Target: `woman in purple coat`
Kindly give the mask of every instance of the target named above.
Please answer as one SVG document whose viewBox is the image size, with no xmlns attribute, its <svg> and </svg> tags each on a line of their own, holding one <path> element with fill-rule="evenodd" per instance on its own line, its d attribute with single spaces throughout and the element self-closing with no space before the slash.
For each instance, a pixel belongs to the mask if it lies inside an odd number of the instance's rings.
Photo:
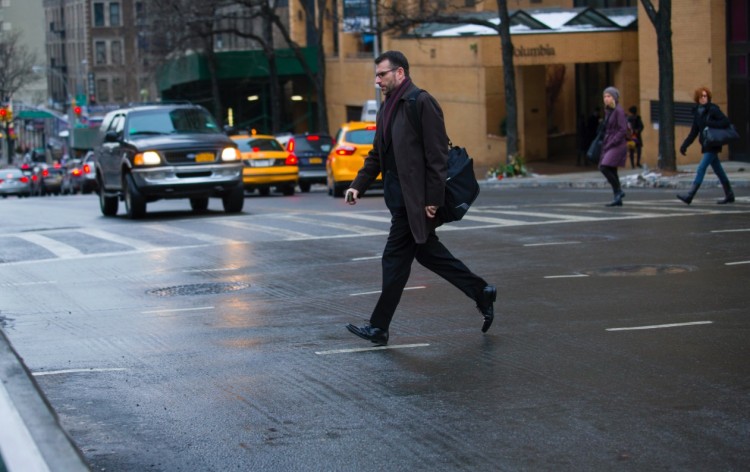
<svg viewBox="0 0 750 472">
<path fill-rule="evenodd" d="M 628 133 L 627 118 L 623 109 L 619 104 L 620 92 L 614 87 L 610 86 L 603 91 L 603 100 L 605 107 L 605 117 L 604 121 L 605 131 L 602 147 L 602 156 L 599 166 L 600 170 L 612 187 L 614 195 L 613 201 L 605 206 L 622 206 L 622 200 L 625 195 L 621 188 L 617 169 L 626 165 L 627 153 L 627 139 Z"/>
</svg>

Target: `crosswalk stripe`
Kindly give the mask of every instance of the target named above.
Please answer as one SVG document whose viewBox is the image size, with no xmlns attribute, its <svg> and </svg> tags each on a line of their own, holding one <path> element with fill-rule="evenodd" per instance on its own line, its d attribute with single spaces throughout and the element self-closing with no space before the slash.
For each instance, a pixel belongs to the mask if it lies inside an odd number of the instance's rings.
<svg viewBox="0 0 750 472">
<path fill-rule="evenodd" d="M 212 223 L 235 228 L 255 231 L 259 231 L 275 235 L 280 237 L 293 238 L 312 238 L 315 236 L 310 234 L 286 229 L 253 223 L 247 223 L 235 220 L 217 220 Z"/>
<path fill-rule="evenodd" d="M 372 234 L 375 229 L 372 228 L 344 223 L 339 223 L 303 217 L 295 215 L 286 214 L 284 215 L 279 215 L 278 218 L 290 221 L 301 223 L 308 225 L 313 225 L 348 231 L 359 234 Z"/>
<path fill-rule="evenodd" d="M 63 243 L 38 233 L 22 233 L 15 236 L 42 247 L 60 258 L 65 258 L 76 257 L 82 255 L 82 252 L 76 248 L 67 244 Z"/>
<path fill-rule="evenodd" d="M 497 213 L 503 215 L 508 215 L 527 216 L 541 218 L 557 219 L 561 220 L 574 221 L 589 221 L 593 218 L 587 216 L 583 216 L 567 215 L 559 213 L 528 212 L 526 211 L 492 210 L 491 213 Z"/>
<path fill-rule="evenodd" d="M 470 221 L 474 222 L 501 225 L 505 225 L 509 226 L 514 225 L 522 225 L 528 223 L 528 222 L 520 220 L 514 220 L 489 217 L 478 216 L 473 214 L 468 214 L 463 217 L 462 221 Z"/>
<path fill-rule="evenodd" d="M 138 250 L 152 250 L 161 249 L 161 247 L 147 242 L 122 236 L 103 230 L 95 228 L 80 228 L 76 231 L 101 239 L 131 247 Z"/>
<path fill-rule="evenodd" d="M 203 233 L 198 233 L 193 231 L 186 233 L 183 229 L 160 224 L 152 224 L 148 227 L 152 229 L 170 234 L 175 234 L 206 242 L 217 244 L 237 244 L 242 242 L 232 239 L 224 238 Z"/>
</svg>

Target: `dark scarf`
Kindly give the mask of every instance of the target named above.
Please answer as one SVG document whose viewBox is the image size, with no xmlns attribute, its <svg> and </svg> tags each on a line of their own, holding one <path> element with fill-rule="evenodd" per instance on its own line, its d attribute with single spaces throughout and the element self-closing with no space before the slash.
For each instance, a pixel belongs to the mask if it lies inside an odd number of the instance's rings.
<svg viewBox="0 0 750 472">
<path fill-rule="evenodd" d="M 406 77 L 402 83 L 390 94 L 386 98 L 383 108 L 383 139 L 387 143 L 390 126 L 397 104 L 403 96 L 405 91 L 411 83 L 410 77 Z"/>
</svg>

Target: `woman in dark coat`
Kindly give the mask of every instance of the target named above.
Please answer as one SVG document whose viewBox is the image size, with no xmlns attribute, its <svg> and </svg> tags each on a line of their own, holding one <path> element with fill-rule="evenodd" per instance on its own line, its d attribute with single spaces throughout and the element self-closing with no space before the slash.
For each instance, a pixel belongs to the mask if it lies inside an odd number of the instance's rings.
<svg viewBox="0 0 750 472">
<path fill-rule="evenodd" d="M 720 204 L 733 203 L 735 199 L 729 180 L 721 164 L 718 154 L 722 150 L 722 145 L 712 146 L 706 146 L 703 141 L 703 136 L 701 132 L 705 127 L 716 128 L 725 128 L 730 125 L 730 121 L 722 112 L 719 107 L 711 102 L 712 94 L 706 87 L 700 87 L 694 91 L 694 100 L 697 104 L 694 113 L 692 128 L 680 148 L 680 152 L 684 157 L 688 148 L 697 136 L 701 145 L 703 157 L 696 171 L 696 176 L 689 192 L 685 194 L 678 194 L 677 198 L 689 205 L 697 192 L 703 180 L 709 164 L 719 179 L 725 193 L 725 198 L 716 202 Z"/>
<path fill-rule="evenodd" d="M 621 188 L 617 168 L 625 166 L 627 158 L 627 141 L 628 133 L 627 118 L 623 109 L 618 103 L 620 96 L 618 89 L 610 86 L 603 91 L 603 99 L 605 107 L 605 132 L 602 144 L 602 156 L 599 166 L 600 170 L 612 187 L 614 195 L 614 200 L 606 206 L 622 206 L 622 200 L 625 195 Z"/>
</svg>

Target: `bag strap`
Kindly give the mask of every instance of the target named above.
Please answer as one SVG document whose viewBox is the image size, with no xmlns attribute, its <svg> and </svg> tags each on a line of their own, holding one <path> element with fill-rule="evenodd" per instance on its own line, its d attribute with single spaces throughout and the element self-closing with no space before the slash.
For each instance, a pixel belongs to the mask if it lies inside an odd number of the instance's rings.
<svg viewBox="0 0 750 472">
<path fill-rule="evenodd" d="M 409 94 L 406 98 L 407 103 L 408 111 L 407 115 L 412 126 L 418 133 L 420 137 L 420 142 L 422 139 L 422 131 L 421 120 L 417 108 L 416 100 L 422 92 L 427 92 L 424 90 L 417 87 L 414 91 Z M 449 148 L 454 147 L 449 137 L 448 142 Z"/>
</svg>

